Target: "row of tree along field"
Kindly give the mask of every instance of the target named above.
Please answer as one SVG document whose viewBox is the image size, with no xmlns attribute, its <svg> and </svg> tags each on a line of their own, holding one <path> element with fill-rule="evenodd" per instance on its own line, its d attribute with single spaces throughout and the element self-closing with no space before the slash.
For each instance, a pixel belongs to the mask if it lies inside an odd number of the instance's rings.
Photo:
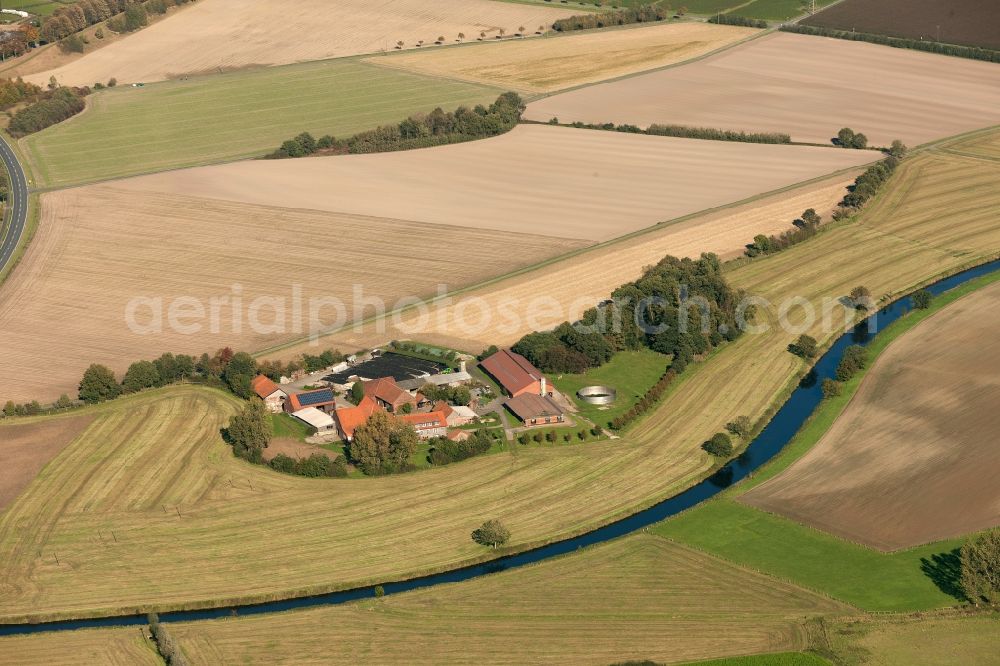
<svg viewBox="0 0 1000 666">
<path fill-rule="evenodd" d="M 56 42 L 96 24 L 106 21 L 109 29 L 119 33 L 136 31 L 148 24 L 148 13 L 163 14 L 171 7 L 188 3 L 194 0 L 80 0 L 72 4 L 58 8 L 42 22 L 39 32 L 42 39 L 48 42 Z"/>
<path fill-rule="evenodd" d="M 520 96 L 513 92 L 501 94 L 489 107 L 478 105 L 472 109 L 461 107 L 453 112 L 445 112 L 439 107 L 425 115 L 412 116 L 395 125 L 387 125 L 356 134 L 346 139 L 340 139 L 327 135 L 317 140 L 307 132 L 286 141 L 275 151 L 266 157 L 272 159 L 303 157 L 315 154 L 358 154 L 397 151 L 463 142 L 500 135 L 509 131 L 519 122 L 526 106 Z"/>
<path fill-rule="evenodd" d="M 553 24 L 553 31 L 562 32 L 593 29 L 630 24 L 662 21 L 667 19 L 670 14 L 669 8 L 653 4 L 638 7 L 618 9 L 606 12 L 598 12 L 573 16 L 557 20 Z"/>
<path fill-rule="evenodd" d="M 796 24 L 782 25 L 781 30 L 801 34 L 822 36 L 853 41 L 859 41 L 899 48 L 903 48 L 990 62 L 1000 62 L 1000 51 L 978 47 L 955 45 L 932 41 L 888 36 L 875 34 Z"/>
<path fill-rule="evenodd" d="M 577 121 L 564 126 L 575 128 L 672 137 L 765 144 L 788 144 L 792 143 L 790 135 L 785 133 L 765 132 L 750 132 L 666 124 L 652 124 L 645 129 L 632 124 L 616 124 L 611 122 L 601 123 L 585 123 Z M 552 118 L 547 122 L 551 125 L 560 125 L 558 118 Z"/>
</svg>

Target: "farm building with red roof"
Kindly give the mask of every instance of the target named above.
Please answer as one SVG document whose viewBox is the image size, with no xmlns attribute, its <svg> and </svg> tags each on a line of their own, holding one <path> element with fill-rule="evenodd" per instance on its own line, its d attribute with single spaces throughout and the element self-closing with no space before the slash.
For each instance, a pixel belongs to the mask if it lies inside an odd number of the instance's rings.
<svg viewBox="0 0 1000 666">
<path fill-rule="evenodd" d="M 514 397 L 524 394 L 545 395 L 550 394 L 544 375 L 524 357 L 508 349 L 502 349 L 482 361 L 480 365 L 485 371 L 497 381 L 509 396 Z"/>
</svg>

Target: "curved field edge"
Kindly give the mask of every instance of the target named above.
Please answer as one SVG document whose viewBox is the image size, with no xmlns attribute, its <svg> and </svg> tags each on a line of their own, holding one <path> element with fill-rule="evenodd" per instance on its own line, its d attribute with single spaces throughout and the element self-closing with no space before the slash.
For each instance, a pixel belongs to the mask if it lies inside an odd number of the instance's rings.
<svg viewBox="0 0 1000 666">
<path fill-rule="evenodd" d="M 698 444 L 736 414 L 765 415 L 803 366 L 784 350 L 794 336 L 777 331 L 766 335 L 746 336 L 693 368 L 670 396 L 622 440 L 590 446 L 519 452 L 507 469 L 497 469 L 495 460 L 472 460 L 453 468 L 365 481 L 364 497 L 352 500 L 350 484 L 318 498 L 301 493 L 307 481 L 282 479 L 283 501 L 247 492 L 225 504 L 216 503 L 197 525 L 166 521 L 158 513 L 114 513 L 114 520 L 158 531 L 155 546 L 129 558 L 86 546 L 86 524 L 70 524 L 88 568 L 76 569 L 73 587 L 57 585 L 51 571 L 39 568 L 30 610 L 9 596 L 3 604 L 6 618 L 88 616 L 157 608 L 190 608 L 278 598 L 369 585 L 453 568 L 502 554 L 477 551 L 467 533 L 487 515 L 500 513 L 516 535 L 510 551 L 521 550 L 585 532 L 676 493 L 707 474 L 712 466 Z M 733 282 L 775 300 L 800 288 L 811 297 L 840 296 L 864 278 L 876 294 L 898 294 L 996 255 L 1000 234 L 988 213 L 995 190 L 976 186 L 974 198 L 965 189 L 977 180 L 994 183 L 996 174 L 976 162 L 947 156 L 919 155 L 906 164 L 858 221 L 838 226 L 804 244 L 732 271 Z M 109 609 L 104 593 L 109 573 L 126 570 L 156 572 L 156 589 L 140 589 L 138 577 L 131 579 L 132 600 Z M 196 558 L 203 573 L 197 590 L 192 590 L 192 555 L 178 541 L 194 539 L 210 548 Z M 923 201 L 918 211 L 908 210 L 906 193 L 919 183 L 924 195 L 934 194 L 943 213 Z M 264 579 L 241 574 L 239 557 L 252 559 L 256 572 L 268 561 L 274 564 Z M 267 531 L 266 549 L 248 554 L 255 532 Z M 393 555 L 404 542 L 409 560 L 401 564 Z M 379 520 L 370 523 L 363 512 L 376 510 Z M 74 535 L 56 533 L 61 544 Z M 227 545 L 222 534 L 240 537 Z M 337 502 L 351 503 L 346 515 Z M 382 501 L 375 488 L 387 489 Z M 542 501 L 545 512 L 531 506 Z M 301 528 L 290 534 L 288 524 Z"/>
<path fill-rule="evenodd" d="M 324 663 L 493 663 L 499 659 L 511 663 L 618 661 L 622 656 L 656 657 L 657 661 L 682 661 L 715 656 L 805 649 L 810 638 L 803 626 L 805 618 L 851 616 L 855 611 L 831 599 L 761 575 L 651 535 L 636 534 L 512 571 L 461 582 L 336 605 L 205 621 L 169 622 L 169 631 L 194 663 L 301 663 L 314 660 Z M 75 638 L 91 638 L 84 631 L 0 638 L 0 649 L 26 651 L 47 637 L 70 650 Z M 327 627 L 338 626 L 338 641 L 330 641 Z M 724 645 L 718 642 L 720 632 L 728 635 Z M 371 642 L 373 630 L 381 639 Z"/>
<path fill-rule="evenodd" d="M 870 362 L 867 368 L 845 383 L 842 394 L 824 401 L 799 432 L 778 456 L 750 478 L 719 496 L 654 528 L 654 532 L 688 545 L 818 591 L 870 611 L 919 611 L 955 605 L 964 599 L 940 587 L 949 585 L 947 565 L 964 539 L 951 539 L 886 553 L 833 536 L 827 533 L 738 502 L 738 498 L 751 489 L 778 475 L 806 454 L 822 437 L 848 406 L 876 359 L 898 338 L 959 299 L 984 287 L 1000 282 L 1000 271 L 968 282 L 935 298 L 930 308 L 910 312 L 877 334 L 868 346 Z"/>
</svg>

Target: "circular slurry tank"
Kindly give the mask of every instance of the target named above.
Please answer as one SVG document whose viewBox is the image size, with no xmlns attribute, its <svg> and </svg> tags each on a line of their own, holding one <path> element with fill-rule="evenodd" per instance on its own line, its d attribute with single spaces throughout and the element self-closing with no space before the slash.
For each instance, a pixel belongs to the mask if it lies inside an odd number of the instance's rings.
<svg viewBox="0 0 1000 666">
<path fill-rule="evenodd" d="M 616 389 L 608 386 L 601 386 L 590 386 L 584 387 L 577 391 L 577 396 L 584 402 L 594 405 L 609 405 L 615 402 L 617 395 Z"/>
</svg>

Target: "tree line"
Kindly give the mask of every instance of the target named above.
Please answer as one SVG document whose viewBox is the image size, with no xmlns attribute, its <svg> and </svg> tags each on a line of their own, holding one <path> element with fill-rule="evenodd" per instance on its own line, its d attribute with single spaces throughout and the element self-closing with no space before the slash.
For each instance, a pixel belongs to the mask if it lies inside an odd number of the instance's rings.
<svg viewBox="0 0 1000 666">
<path fill-rule="evenodd" d="M 147 617 L 149 629 L 157 650 L 167 666 L 187 666 L 189 662 L 184 656 L 180 648 L 168 631 L 160 622 L 157 613 L 150 613 Z"/>
<path fill-rule="evenodd" d="M 109 29 L 119 33 L 135 31 L 147 25 L 147 12 L 163 14 L 171 7 L 188 3 L 194 0 L 80 0 L 70 5 L 59 7 L 42 22 L 39 32 L 42 39 L 48 42 L 56 42 L 105 20 Z"/>
<path fill-rule="evenodd" d="M 731 288 L 723 277 L 721 263 L 716 255 L 704 254 L 698 259 L 666 257 L 654 266 L 647 268 L 639 279 L 616 288 L 609 301 L 588 310 L 577 324 L 565 322 L 551 331 L 526 334 L 512 348 L 545 372 L 562 373 L 579 373 L 604 364 L 618 351 L 647 348 L 672 356 L 672 369 L 679 374 L 697 356 L 705 354 L 723 342 L 736 339 L 742 332 L 737 319 L 737 309 L 743 293 Z M 751 317 L 753 313 L 751 308 L 743 316 Z"/>
<path fill-rule="evenodd" d="M 298 158 L 316 154 L 360 154 L 406 150 L 467 141 L 499 135 L 511 130 L 519 122 L 526 106 L 518 93 L 508 92 L 501 95 L 489 107 L 478 105 L 472 109 L 463 106 L 450 113 L 438 108 L 427 114 L 414 115 L 395 125 L 387 125 L 359 133 L 345 139 L 338 139 L 329 135 L 316 139 L 307 131 L 285 141 L 279 148 L 265 157 L 269 159 Z"/>
<path fill-rule="evenodd" d="M 82 111 L 85 106 L 84 97 L 90 93 L 90 89 L 86 87 L 79 88 L 59 87 L 43 94 L 41 98 L 16 112 L 8 124 L 8 131 L 13 137 L 18 138 L 34 133 L 71 117 Z"/>
<path fill-rule="evenodd" d="M 432 465 L 441 466 L 464 460 L 488 452 L 498 437 L 485 429 L 481 428 L 462 441 L 453 441 L 445 437 L 435 438 L 430 441 L 431 448 L 427 459 Z"/>
<path fill-rule="evenodd" d="M 882 35 L 795 24 L 788 24 L 781 27 L 782 31 L 836 38 L 845 40 L 866 42 L 898 48 L 903 48 L 990 62 L 1000 62 L 1000 51 L 970 46 L 955 45 L 909 38 L 893 37 Z"/>
<path fill-rule="evenodd" d="M 767 21 L 762 19 L 758 19 L 729 14 L 720 13 L 708 19 L 709 23 L 724 25 L 729 25 L 765 29 L 769 27 Z"/>
<path fill-rule="evenodd" d="M 812 207 L 803 212 L 800 218 L 795 220 L 792 228 L 776 235 L 766 235 L 760 234 L 755 237 L 752 243 L 746 246 L 745 255 L 752 258 L 769 254 L 780 251 L 809 239 L 816 235 L 821 224 L 822 219 Z"/>
<path fill-rule="evenodd" d="M 559 19 L 554 22 L 552 28 L 558 32 L 592 29 L 638 23 L 663 21 L 669 17 L 669 9 L 656 5 L 645 5 L 640 7 L 619 9 L 607 12 L 596 12 Z"/>
<path fill-rule="evenodd" d="M 769 132 L 750 132 L 729 130 L 713 128 L 693 127 L 669 124 L 652 124 L 645 129 L 631 124 L 623 124 L 617 125 L 611 122 L 601 123 L 585 123 L 577 121 L 564 126 L 577 128 L 672 137 L 765 144 L 791 144 L 791 136 L 785 133 Z M 548 124 L 553 125 L 560 125 L 558 118 L 552 118 Z"/>
</svg>

